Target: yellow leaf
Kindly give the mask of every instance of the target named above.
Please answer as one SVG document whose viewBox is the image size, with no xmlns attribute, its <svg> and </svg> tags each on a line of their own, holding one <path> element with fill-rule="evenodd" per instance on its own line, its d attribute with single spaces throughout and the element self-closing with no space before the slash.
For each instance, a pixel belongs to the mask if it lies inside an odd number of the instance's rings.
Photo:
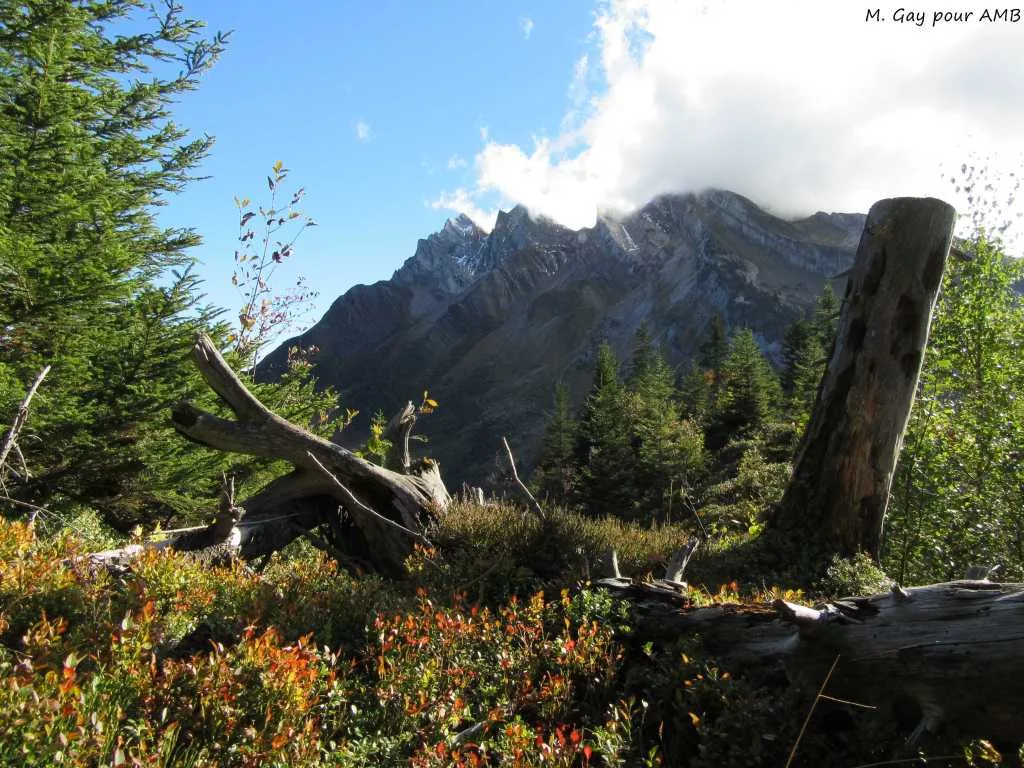
<svg viewBox="0 0 1024 768">
<path fill-rule="evenodd" d="M 688 713 L 693 725 L 696 727 L 700 724 L 701 720 L 700 716 L 699 716 L 693 712 Z"/>
<path fill-rule="evenodd" d="M 438 407 L 438 405 L 437 401 L 428 398 L 425 402 L 429 407 L 434 408 Z"/>
</svg>

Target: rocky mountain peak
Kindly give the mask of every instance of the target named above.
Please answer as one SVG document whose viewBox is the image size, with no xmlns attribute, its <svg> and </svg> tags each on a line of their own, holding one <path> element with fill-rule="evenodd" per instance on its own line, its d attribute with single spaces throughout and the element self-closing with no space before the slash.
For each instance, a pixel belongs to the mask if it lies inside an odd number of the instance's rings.
<svg viewBox="0 0 1024 768">
<path fill-rule="evenodd" d="M 392 412 L 427 387 L 443 406 L 430 420 L 431 451 L 453 481 L 479 482 L 491 467 L 487 446 L 498 446 L 501 435 L 518 435 L 525 472 L 535 458 L 554 381 L 565 381 L 576 404 L 589 390 L 595 349 L 606 339 L 622 360 L 629 356 L 633 334 L 642 322 L 663 346 L 672 365 L 683 371 L 712 319 L 718 315 L 728 328 L 751 327 L 765 352 L 776 355 L 786 326 L 810 308 L 826 280 L 841 293 L 843 275 L 850 265 L 866 217 L 859 214 L 818 213 L 798 221 L 779 218 L 740 195 L 720 190 L 663 195 L 632 213 L 604 213 L 591 228 L 571 230 L 519 206 L 500 214 L 489 235 L 463 214 L 448 220 L 439 231 L 419 241 L 415 252 L 389 280 L 348 290 L 314 327 L 266 357 L 257 374 L 270 379 L 285 370 L 288 345 L 319 346 L 315 375 L 344 392 L 346 400 L 365 413 Z M 366 424 L 354 424 L 351 433 L 365 434 Z"/>
<path fill-rule="evenodd" d="M 487 234 L 463 213 L 457 217 L 448 219 L 441 230 L 419 240 L 414 254 L 394 274 L 392 280 L 401 285 L 421 284 L 425 282 L 438 286 L 447 293 L 457 293 L 463 290 L 474 278 L 478 270 L 482 249 L 487 240 Z"/>
<path fill-rule="evenodd" d="M 465 238 L 478 239 L 486 235 L 484 231 L 464 213 L 460 213 L 457 217 L 448 219 L 445 224 L 442 230 L 443 234 L 453 238 Z"/>
</svg>

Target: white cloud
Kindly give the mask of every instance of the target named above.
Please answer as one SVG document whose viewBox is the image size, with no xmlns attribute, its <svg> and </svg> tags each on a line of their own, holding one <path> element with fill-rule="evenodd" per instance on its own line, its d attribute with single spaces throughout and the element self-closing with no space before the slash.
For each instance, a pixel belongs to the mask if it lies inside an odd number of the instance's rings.
<svg viewBox="0 0 1024 768">
<path fill-rule="evenodd" d="M 476 158 L 477 188 L 443 196 L 438 202 L 477 204 L 485 197 L 501 197 L 503 204 L 520 203 L 573 227 L 592 225 L 597 209 L 634 208 L 660 193 L 717 187 L 735 190 L 782 214 L 795 215 L 824 210 L 864 211 L 879 197 L 933 194 L 951 200 L 951 187 L 940 179 L 941 167 L 955 168 L 973 152 L 1017 162 L 1024 140 L 1024 50 L 1015 24 L 966 23 L 931 26 L 930 11 L 924 25 L 865 21 L 866 8 L 849 2 L 721 0 L 703 5 L 689 0 L 611 0 L 601 3 L 595 21 L 595 56 L 581 56 L 571 76 L 566 114 L 557 136 L 535 138 L 532 148 L 499 142 L 481 130 L 484 147 Z M 597 75 L 601 88 L 587 88 Z"/>
<path fill-rule="evenodd" d="M 447 163 L 447 168 L 450 170 L 455 170 L 467 167 L 467 160 L 456 153 L 450 157 Z"/>
<path fill-rule="evenodd" d="M 368 142 L 371 137 L 371 129 L 369 124 L 363 120 L 358 120 L 355 124 L 354 128 L 357 139 L 362 142 Z"/>
<path fill-rule="evenodd" d="M 534 21 L 529 17 L 524 17 L 519 18 L 519 25 L 524 39 L 529 40 L 534 27 Z"/>
<path fill-rule="evenodd" d="M 460 188 L 451 193 L 445 193 L 438 199 L 431 202 L 430 206 L 436 210 L 448 210 L 458 213 L 464 213 L 480 227 L 488 232 L 493 228 L 497 218 L 498 212 L 497 208 L 485 210 L 478 206 L 471 195 L 464 188 Z"/>
</svg>

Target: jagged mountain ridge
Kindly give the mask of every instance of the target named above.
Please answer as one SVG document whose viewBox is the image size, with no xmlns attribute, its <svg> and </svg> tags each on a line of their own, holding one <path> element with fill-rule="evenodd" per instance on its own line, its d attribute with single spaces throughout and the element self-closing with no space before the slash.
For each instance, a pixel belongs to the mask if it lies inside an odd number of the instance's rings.
<svg viewBox="0 0 1024 768">
<path fill-rule="evenodd" d="M 767 353 L 777 355 L 785 326 L 811 305 L 825 282 L 850 268 L 865 218 L 862 214 L 819 213 L 794 222 L 777 218 L 738 194 L 714 190 L 695 194 L 661 196 L 631 215 L 600 217 L 593 228 L 573 231 L 518 207 L 501 214 L 489 235 L 463 215 L 448 221 L 442 230 L 419 241 L 415 254 L 385 282 L 355 286 L 338 298 L 315 326 L 268 355 L 257 368 L 260 380 L 280 375 L 290 345 L 317 346 L 316 376 L 341 390 L 345 406 L 361 409 L 361 417 L 346 431 L 354 444 L 365 437 L 368 417 L 378 409 L 389 415 L 410 399 L 417 401 L 426 388 L 441 405 L 421 425 L 450 483 L 479 482 L 491 471 L 502 434 L 508 436 L 525 468 L 534 463 L 555 381 L 566 381 L 574 401 L 581 402 L 590 385 L 594 353 L 605 338 L 625 361 L 636 329 L 645 321 L 673 364 L 682 367 L 695 351 L 713 315 L 720 314 L 728 327 L 750 326 Z"/>
</svg>

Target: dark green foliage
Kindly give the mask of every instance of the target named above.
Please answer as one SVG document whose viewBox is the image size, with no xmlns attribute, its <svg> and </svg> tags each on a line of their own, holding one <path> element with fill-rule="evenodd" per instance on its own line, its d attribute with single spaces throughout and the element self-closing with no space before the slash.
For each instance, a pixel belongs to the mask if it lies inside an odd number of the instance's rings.
<svg viewBox="0 0 1024 768">
<path fill-rule="evenodd" d="M 22 447 L 32 478 L 7 487 L 10 494 L 65 516 L 94 506 L 107 522 L 125 531 L 137 522 L 199 517 L 210 504 L 221 469 L 237 469 L 241 480 L 259 478 L 267 463 L 243 462 L 187 443 L 169 427 L 168 408 L 183 398 L 213 409 L 217 404 L 190 359 L 196 333 L 209 333 L 222 348 L 227 342 L 228 326 L 217 321 L 221 311 L 203 305 L 190 251 L 200 241 L 195 231 L 159 228 L 154 211 L 182 189 L 212 145 L 210 137 L 192 139 L 170 120 L 170 108 L 180 95 L 192 89 L 223 48 L 224 37 L 201 38 L 201 23 L 186 19 L 177 4 L 169 4 L 159 18 L 150 17 L 139 2 L 72 3 L 61 0 L 0 5 L 0 142 L 6 159 L 0 166 L 0 335 L 0 420 L 8 422 L 28 383 L 46 363 L 54 367 L 36 397 Z M 309 367 L 297 359 L 283 387 L 261 387 L 257 392 L 271 407 L 303 424 L 311 424 L 334 404 L 333 393 L 314 394 Z M 110 29 L 145 24 L 148 28 L 131 37 L 114 37 Z"/>
<path fill-rule="evenodd" d="M 806 355 L 805 351 L 809 342 L 814 336 L 813 323 L 802 317 L 786 327 L 782 340 L 781 355 L 783 362 L 783 369 L 779 379 L 784 391 L 788 394 L 793 392 L 797 369 L 801 361 Z"/>
<path fill-rule="evenodd" d="M 840 309 L 840 304 L 830 283 L 826 283 L 817 300 L 815 310 L 810 318 L 802 317 L 786 328 L 782 345 L 783 368 L 781 376 L 781 383 L 786 398 L 788 415 L 801 429 L 808 420 L 834 344 Z"/>
<path fill-rule="evenodd" d="M 766 425 L 776 416 L 781 397 L 781 392 L 777 377 L 758 346 L 750 329 L 742 329 L 734 335 L 730 343 L 729 354 L 721 368 L 720 392 L 717 397 L 709 433 L 709 441 L 720 446 L 726 437 L 750 435 Z"/>
<path fill-rule="evenodd" d="M 680 391 L 680 397 L 685 415 L 696 423 L 701 424 L 705 423 L 711 407 L 713 389 L 716 375 L 714 371 L 705 369 L 696 362 L 692 362 L 681 384 Z"/>
<path fill-rule="evenodd" d="M 827 362 L 818 331 L 814 324 L 801 318 L 789 326 L 786 330 L 783 342 L 783 353 L 784 367 L 782 375 L 782 385 L 787 399 L 789 416 L 801 426 L 805 424 L 810 415 Z"/>
<path fill-rule="evenodd" d="M 632 366 L 627 384 L 619 380 L 617 359 L 607 343 L 600 346 L 595 371 L 595 383 L 575 426 L 576 446 L 573 456 L 565 450 L 573 426 L 568 414 L 567 393 L 559 393 L 556 410 L 546 430 L 545 444 L 536 481 L 549 498 L 572 500 L 592 514 L 649 520 L 663 519 L 672 504 L 672 496 L 690 487 L 703 465 L 703 434 L 699 428 L 681 416 L 673 372 L 660 350 L 655 349 L 644 326 L 637 331 Z"/>
<path fill-rule="evenodd" d="M 545 433 L 540 455 L 536 480 L 540 496 L 555 504 L 565 504 L 569 502 L 576 478 L 576 469 L 574 459 L 576 447 L 576 424 L 570 411 L 568 390 L 564 383 L 560 382 L 555 386 L 553 411 L 545 429 Z"/>
<path fill-rule="evenodd" d="M 647 336 L 645 327 L 641 327 L 637 334 L 636 350 L 630 383 L 630 402 L 635 468 L 632 480 L 634 499 L 643 518 L 658 517 L 668 505 L 670 492 L 690 487 L 696 473 L 703 465 L 703 435 L 700 429 L 682 418 L 677 404 L 674 375 L 661 352 L 653 348 Z"/>
<path fill-rule="evenodd" d="M 627 391 L 619 376 L 619 365 L 615 354 L 607 343 L 602 343 L 598 350 L 593 387 L 585 403 L 580 417 L 577 445 L 577 458 L 580 468 L 580 479 L 577 495 L 590 513 L 596 515 L 629 515 L 632 511 L 633 504 L 629 479 L 633 471 L 634 459 L 631 441 Z"/>
<path fill-rule="evenodd" d="M 729 343 L 721 316 L 716 314 L 707 328 L 705 339 L 700 346 L 698 357 L 699 364 L 706 370 L 710 369 L 716 371 L 721 370 L 729 351 Z"/>
<path fill-rule="evenodd" d="M 0 294 L 0 413 L 9 414 L 24 385 L 47 362 L 54 368 L 34 404 L 30 431 L 37 437 L 22 444 L 34 478 L 16 493 L 37 503 L 102 504 L 110 519 L 124 526 L 155 504 L 166 476 L 153 467 L 167 452 L 166 405 L 198 391 L 195 377 L 182 375 L 194 333 L 210 327 L 218 312 L 200 305 L 187 251 L 199 241 L 194 231 L 158 228 L 152 210 L 182 188 L 213 141 L 207 137 L 192 140 L 168 118 L 175 97 L 191 89 L 221 50 L 223 38 L 202 39 L 199 23 L 185 19 L 175 6 L 146 34 L 116 39 L 104 30 L 134 17 L 138 2 L 74 3 L 59 0 L 0 5 L 0 140 L 5 158 L 0 168 L 0 265 L 10 289 Z M 172 75 L 142 77 L 149 68 Z"/>
<path fill-rule="evenodd" d="M 1002 578 L 1024 578 L 1024 461 L 1021 456 L 1024 434 L 1024 307 L 1014 286 L 1024 277 L 1021 262 L 1007 258 L 999 242 L 980 230 L 964 249 L 969 258 L 950 260 L 936 312 L 920 386 L 893 486 L 894 497 L 890 506 L 885 561 L 895 577 L 908 582 L 962 577 L 971 564 L 1003 565 Z"/>
<path fill-rule="evenodd" d="M 826 282 L 817 300 L 813 317 L 813 326 L 816 333 L 818 342 L 826 356 L 831 354 L 833 344 L 836 336 L 841 309 L 841 303 L 830 282 Z"/>
</svg>

